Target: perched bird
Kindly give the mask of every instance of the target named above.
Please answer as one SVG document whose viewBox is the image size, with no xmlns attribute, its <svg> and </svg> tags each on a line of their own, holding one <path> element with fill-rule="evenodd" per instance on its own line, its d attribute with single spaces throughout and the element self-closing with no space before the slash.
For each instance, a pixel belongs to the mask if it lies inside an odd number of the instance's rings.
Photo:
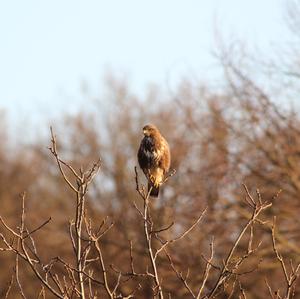
<svg viewBox="0 0 300 299">
<path fill-rule="evenodd" d="M 166 174 L 170 167 L 171 158 L 169 146 L 165 139 L 154 125 L 147 125 L 143 127 L 144 136 L 140 145 L 137 156 L 140 167 L 144 173 L 148 181 L 148 193 L 151 187 L 152 187 L 150 195 L 154 197 L 158 197 L 160 184 L 162 184 Z"/>
</svg>

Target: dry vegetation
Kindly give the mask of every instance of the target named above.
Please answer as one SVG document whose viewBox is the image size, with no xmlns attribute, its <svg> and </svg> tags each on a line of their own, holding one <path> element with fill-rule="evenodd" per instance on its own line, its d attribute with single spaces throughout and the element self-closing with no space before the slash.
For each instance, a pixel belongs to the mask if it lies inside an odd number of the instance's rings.
<svg viewBox="0 0 300 299">
<path fill-rule="evenodd" d="M 151 91 L 147 99 L 142 101 L 132 95 L 125 84 L 110 81 L 109 103 L 104 108 L 100 101 L 94 103 L 94 112 L 86 111 L 74 116 L 68 116 L 55 126 L 48 149 L 45 140 L 37 140 L 32 144 L 10 150 L 10 141 L 5 134 L 5 123 L 2 127 L 0 154 L 0 198 L 1 202 L 0 221 L 0 298 L 245 298 L 300 298 L 300 286 L 296 279 L 300 272 L 300 119 L 298 110 L 288 106 L 288 97 L 297 95 L 299 80 L 299 61 L 295 53 L 265 67 L 269 71 L 263 80 L 254 79 L 256 74 L 242 67 L 236 56 L 223 50 L 220 59 L 224 69 L 226 86 L 217 93 L 202 85 L 195 87 L 185 80 L 171 98 L 160 101 L 158 92 Z M 156 124 L 169 141 L 172 153 L 172 172 L 165 183 L 159 199 L 150 199 L 144 188 L 144 178 L 136 167 L 136 153 L 141 136 L 141 127 L 149 120 Z M 248 60 L 255 67 L 258 61 Z M 290 21 L 295 11 L 291 9 Z M 299 24 L 291 21 L 293 28 Z"/>
</svg>

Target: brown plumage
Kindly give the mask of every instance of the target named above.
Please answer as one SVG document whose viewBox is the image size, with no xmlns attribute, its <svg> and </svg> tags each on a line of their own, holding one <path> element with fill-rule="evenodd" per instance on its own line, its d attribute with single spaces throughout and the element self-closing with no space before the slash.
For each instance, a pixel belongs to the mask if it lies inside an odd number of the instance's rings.
<svg viewBox="0 0 300 299">
<path fill-rule="evenodd" d="M 171 158 L 170 153 L 169 145 L 165 139 L 154 125 L 147 125 L 143 127 L 144 137 L 141 142 L 138 152 L 138 160 L 140 167 L 143 171 L 148 181 L 148 192 L 152 186 L 150 196 L 157 197 L 159 193 L 159 187 L 163 182 L 165 175 L 168 171 L 170 167 Z"/>
</svg>

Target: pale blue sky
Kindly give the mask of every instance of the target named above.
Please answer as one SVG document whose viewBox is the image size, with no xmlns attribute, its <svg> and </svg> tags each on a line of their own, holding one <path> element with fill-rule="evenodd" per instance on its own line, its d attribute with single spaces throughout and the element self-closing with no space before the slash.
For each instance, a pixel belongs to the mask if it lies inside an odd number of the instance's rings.
<svg viewBox="0 0 300 299">
<path fill-rule="evenodd" d="M 192 74 L 204 81 L 209 72 L 214 76 L 215 63 L 211 53 L 214 48 L 214 26 L 216 25 L 224 37 L 229 36 L 242 39 L 250 45 L 256 46 L 264 50 L 277 43 L 283 43 L 288 33 L 285 27 L 284 16 L 284 1 L 276 0 L 145 0 L 84 0 L 44 0 L 0 0 L 0 108 L 6 108 L 11 119 L 34 118 L 38 113 L 49 115 L 55 111 L 69 111 L 78 107 L 80 100 L 80 82 L 86 80 L 95 94 L 101 93 L 101 83 L 103 76 L 110 69 L 117 75 L 126 75 L 134 91 L 142 92 L 152 82 L 165 85 L 167 81 L 176 82 L 180 76 Z"/>
</svg>

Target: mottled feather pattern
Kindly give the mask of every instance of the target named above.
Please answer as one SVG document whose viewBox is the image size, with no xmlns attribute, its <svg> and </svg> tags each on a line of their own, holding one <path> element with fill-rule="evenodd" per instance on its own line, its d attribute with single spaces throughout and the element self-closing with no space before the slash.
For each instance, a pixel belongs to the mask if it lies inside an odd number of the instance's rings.
<svg viewBox="0 0 300 299">
<path fill-rule="evenodd" d="M 153 187 L 151 194 L 153 196 L 158 196 L 159 188 L 163 181 L 165 175 L 169 169 L 170 165 L 170 154 L 169 147 L 167 142 L 160 133 L 158 129 L 154 126 L 148 125 L 143 128 L 145 137 L 142 139 L 138 153 L 138 161 L 140 166 L 148 180 L 149 186 Z"/>
<path fill-rule="evenodd" d="M 140 152 L 141 160 L 143 167 L 148 168 L 152 167 L 155 160 L 155 155 L 154 151 L 155 151 L 154 141 L 152 137 L 147 137 L 145 136 L 142 141 L 140 149 L 141 153 Z"/>
</svg>

